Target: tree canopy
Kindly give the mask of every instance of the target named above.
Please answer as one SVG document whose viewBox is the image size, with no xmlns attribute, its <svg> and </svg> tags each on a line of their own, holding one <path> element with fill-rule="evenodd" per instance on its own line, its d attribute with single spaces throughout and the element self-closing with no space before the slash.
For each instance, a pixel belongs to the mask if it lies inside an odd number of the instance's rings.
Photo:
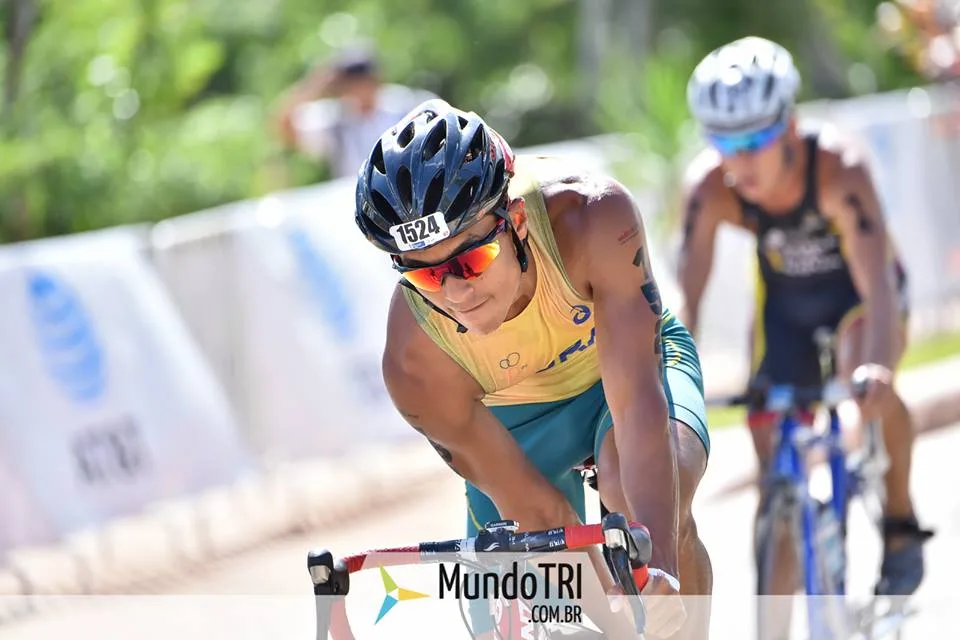
<svg viewBox="0 0 960 640">
<path fill-rule="evenodd" d="M 400 4 L 378 0 L 262 0 L 247 3 L 224 0 L 7 0 L 0 11 L 5 43 L 2 56 L 4 96 L 0 162 L 0 243 L 134 222 L 152 221 L 327 178 L 326 169 L 282 147 L 271 126 L 271 114 L 282 91 L 336 48 L 360 37 L 377 44 L 386 80 L 430 89 L 455 104 L 481 113 L 518 147 L 614 131 L 640 133 L 645 150 L 668 159 L 675 153 L 687 119 L 683 88 L 699 57 L 724 42 L 750 33 L 770 37 L 793 49 L 804 77 L 803 98 L 838 97 L 911 85 L 920 80 L 907 61 L 885 47 L 875 19 L 875 3 L 864 0 L 686 0 L 664 2 L 617 0 L 409 0 Z"/>
</svg>

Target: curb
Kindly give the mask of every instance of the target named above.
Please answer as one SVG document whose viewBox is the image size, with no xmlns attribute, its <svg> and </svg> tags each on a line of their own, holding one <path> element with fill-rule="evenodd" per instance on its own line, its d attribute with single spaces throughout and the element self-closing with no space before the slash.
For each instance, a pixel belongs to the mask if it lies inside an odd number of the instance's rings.
<svg viewBox="0 0 960 640">
<path fill-rule="evenodd" d="M 185 498 L 156 504 L 138 514 L 114 519 L 98 527 L 72 534 L 57 544 L 13 549 L 8 553 L 5 565 L 0 565 L 0 626 L 49 609 L 62 596 L 130 594 L 149 591 L 158 581 L 177 580 L 209 568 L 212 564 L 288 535 L 336 527 L 378 508 L 420 496 L 439 475 L 450 473 L 429 445 L 419 441 L 337 460 L 316 460 L 293 463 Z"/>
</svg>

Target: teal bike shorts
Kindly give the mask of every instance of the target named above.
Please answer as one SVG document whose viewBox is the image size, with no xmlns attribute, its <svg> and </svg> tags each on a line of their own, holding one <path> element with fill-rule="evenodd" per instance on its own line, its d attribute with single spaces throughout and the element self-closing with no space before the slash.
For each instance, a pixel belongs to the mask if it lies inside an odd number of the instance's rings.
<svg viewBox="0 0 960 640">
<path fill-rule="evenodd" d="M 538 470 L 564 494 L 584 521 L 585 517 L 585 499 L 582 475 L 573 468 L 581 464 L 592 455 L 597 461 L 603 438 L 614 425 L 600 380 L 579 395 L 561 401 L 490 407 L 491 411 L 506 427 Z M 707 427 L 701 367 L 694 340 L 684 325 L 670 311 L 665 311 L 662 329 L 662 355 L 664 362 L 664 386 L 670 417 L 681 422 L 695 431 L 709 455 L 710 442 Z M 468 512 L 467 536 L 475 536 L 485 523 L 501 519 L 491 499 L 468 481 L 466 491 Z"/>
<path fill-rule="evenodd" d="M 562 401 L 490 407 L 495 416 L 504 424 L 539 471 L 561 491 L 580 516 L 581 521 L 586 521 L 584 483 L 581 473 L 573 468 L 592 456 L 598 461 L 600 446 L 614 423 L 605 398 L 602 382 L 598 382 L 580 394 Z M 663 382 L 670 418 L 681 422 L 696 433 L 709 456 L 710 440 L 708 435 L 701 368 L 694 340 L 684 325 L 670 312 L 664 311 L 662 337 L 664 371 Z M 501 519 L 493 502 L 475 486 L 466 482 L 467 512 L 467 537 L 474 537 L 486 523 Z M 473 633 L 478 635 L 492 628 L 493 622 L 486 601 L 472 600 L 468 607 Z"/>
</svg>

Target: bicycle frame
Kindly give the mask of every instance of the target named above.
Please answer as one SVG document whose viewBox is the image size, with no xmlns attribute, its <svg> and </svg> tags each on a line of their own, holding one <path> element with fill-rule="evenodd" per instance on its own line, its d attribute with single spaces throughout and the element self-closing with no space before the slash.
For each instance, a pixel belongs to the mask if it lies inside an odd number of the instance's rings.
<svg viewBox="0 0 960 640">
<path fill-rule="evenodd" d="M 809 494 L 809 479 L 806 467 L 805 457 L 818 449 L 826 450 L 830 469 L 832 494 L 831 505 L 838 522 L 845 523 L 848 499 L 848 483 L 845 452 L 840 442 L 841 434 L 840 420 L 836 408 L 830 408 L 829 428 L 825 434 L 809 434 L 807 425 L 802 425 L 793 411 L 784 413 L 779 422 L 778 443 L 767 479 L 771 483 L 777 480 L 785 481 L 796 488 L 801 500 L 801 520 L 805 587 L 807 595 L 843 595 L 845 584 L 835 585 L 838 591 L 826 592 L 821 588 L 820 572 L 816 562 L 815 535 L 816 522 L 815 503 Z"/>
<path fill-rule="evenodd" d="M 818 503 L 810 494 L 807 456 L 817 451 L 823 451 L 826 455 L 830 472 L 832 494 L 829 507 L 844 533 L 850 485 L 846 465 L 846 453 L 842 445 L 841 423 L 835 404 L 825 402 L 829 417 L 828 429 L 822 433 L 813 433 L 813 424 L 803 424 L 797 414 L 796 390 L 787 385 L 774 386 L 769 391 L 768 402 L 779 414 L 777 439 L 773 458 L 765 480 L 770 487 L 783 482 L 792 487 L 799 501 L 800 527 L 798 543 L 804 576 L 804 590 L 808 597 L 828 596 L 841 598 L 845 593 L 845 580 L 842 576 L 837 584 L 826 575 L 819 557 L 823 551 L 817 547 Z M 812 637 L 822 638 L 840 637 L 827 612 L 813 601 L 808 601 L 808 623 Z M 841 544 L 845 544 L 845 535 L 841 534 Z"/>
</svg>

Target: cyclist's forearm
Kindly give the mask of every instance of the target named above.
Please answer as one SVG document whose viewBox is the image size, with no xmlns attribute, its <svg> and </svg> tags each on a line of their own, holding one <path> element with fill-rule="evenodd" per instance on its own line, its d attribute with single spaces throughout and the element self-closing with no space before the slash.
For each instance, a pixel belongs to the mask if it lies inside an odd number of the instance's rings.
<svg viewBox="0 0 960 640">
<path fill-rule="evenodd" d="M 712 256 L 712 251 L 709 256 L 698 255 L 694 253 L 686 253 L 681 258 L 678 276 L 678 281 L 681 290 L 683 303 L 678 314 L 682 323 L 686 326 L 691 334 L 696 338 L 697 330 L 697 325 L 700 303 L 710 276 Z"/>
<path fill-rule="evenodd" d="M 653 543 L 653 551 L 650 566 L 664 570 L 674 576 L 678 576 L 677 541 L 679 486 L 675 437 L 668 415 L 665 401 L 661 394 L 659 402 L 639 400 L 635 409 L 625 412 L 626 423 L 617 428 L 617 442 L 620 466 L 620 481 L 633 519 L 643 524 L 649 529 Z"/>
<path fill-rule="evenodd" d="M 564 495 L 547 481 L 543 480 L 543 486 L 535 488 L 528 484 L 524 490 L 527 494 L 522 505 L 513 503 L 514 495 L 504 496 L 499 501 L 497 496 L 490 496 L 503 518 L 518 521 L 520 531 L 531 531 L 544 530 L 561 527 L 575 526 L 583 524 L 575 509 Z"/>
<path fill-rule="evenodd" d="M 894 363 L 894 333 L 896 325 L 896 309 L 891 295 L 884 291 L 879 291 L 866 302 L 865 307 L 866 332 L 864 350 L 864 362 L 883 365 L 889 369 L 893 369 Z"/>
</svg>

